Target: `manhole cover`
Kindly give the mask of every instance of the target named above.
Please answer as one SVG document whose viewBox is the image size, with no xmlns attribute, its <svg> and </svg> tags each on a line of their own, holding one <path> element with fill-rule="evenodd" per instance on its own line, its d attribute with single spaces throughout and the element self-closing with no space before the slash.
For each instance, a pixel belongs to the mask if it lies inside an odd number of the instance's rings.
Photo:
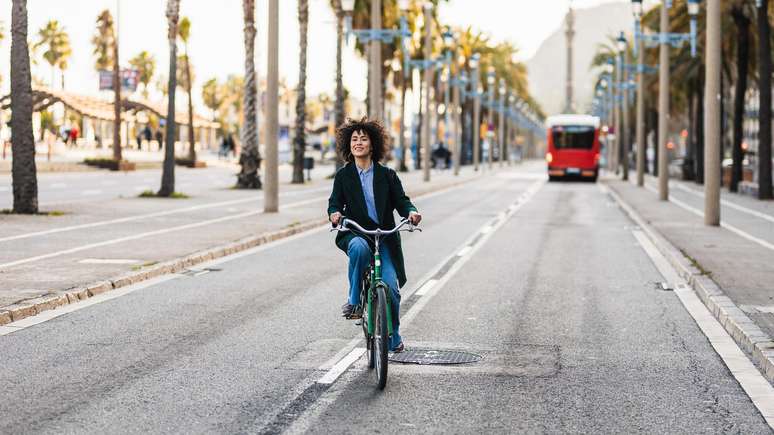
<svg viewBox="0 0 774 435">
<path fill-rule="evenodd" d="M 463 351 L 445 350 L 417 349 L 407 349 L 403 352 L 390 354 L 389 359 L 392 362 L 411 364 L 418 364 L 422 365 L 429 364 L 461 364 L 477 362 L 481 360 L 483 356 Z"/>
</svg>

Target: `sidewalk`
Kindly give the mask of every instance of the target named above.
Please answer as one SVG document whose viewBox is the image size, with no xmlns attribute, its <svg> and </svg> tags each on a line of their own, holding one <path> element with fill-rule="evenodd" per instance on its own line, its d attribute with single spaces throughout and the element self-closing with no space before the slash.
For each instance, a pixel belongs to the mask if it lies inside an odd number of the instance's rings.
<svg viewBox="0 0 774 435">
<path fill-rule="evenodd" d="M 36 172 L 67 172 L 96 171 L 100 169 L 83 163 L 85 158 L 112 158 L 112 149 L 70 149 L 52 155 L 50 160 L 47 156 L 45 146 L 37 145 L 36 150 Z M 150 151 L 130 149 L 122 149 L 122 158 L 136 164 L 138 169 L 146 169 L 161 168 L 164 158 L 164 151 Z M 239 158 L 219 159 L 216 151 L 202 150 L 197 153 L 198 159 L 204 161 L 209 165 L 223 166 L 236 164 Z M 0 173 L 11 173 L 12 160 L 9 152 L 5 159 L 0 159 Z M 184 151 L 178 151 L 178 155 L 184 155 Z"/>
<path fill-rule="evenodd" d="M 702 217 L 675 202 L 659 201 L 654 191 L 614 178 L 605 178 L 604 183 L 624 204 L 624 210 L 648 232 L 652 230 L 651 238 L 654 242 L 697 293 L 742 348 L 753 355 L 753 359 L 765 373 L 770 382 L 774 382 L 774 269 L 774 250 L 766 246 L 767 242 L 756 242 L 726 228 L 705 226 Z M 762 218 L 754 226 L 770 228 L 771 223 Z"/>
<path fill-rule="evenodd" d="M 64 216 L 0 216 L 0 315 L 0 325 L 83 299 L 110 290 L 165 274 L 181 272 L 205 261 L 227 255 L 321 226 L 327 222 L 324 210 L 332 181 L 321 176 L 303 185 L 293 185 L 286 180 L 280 180 L 280 213 L 266 215 L 262 211 L 263 192 L 215 188 L 183 200 L 132 197 L 85 203 L 75 203 L 63 208 Z M 431 182 L 423 183 L 421 170 L 400 175 L 411 198 L 479 179 L 483 176 L 466 166 L 456 178 L 451 171 L 433 171 Z"/>
</svg>

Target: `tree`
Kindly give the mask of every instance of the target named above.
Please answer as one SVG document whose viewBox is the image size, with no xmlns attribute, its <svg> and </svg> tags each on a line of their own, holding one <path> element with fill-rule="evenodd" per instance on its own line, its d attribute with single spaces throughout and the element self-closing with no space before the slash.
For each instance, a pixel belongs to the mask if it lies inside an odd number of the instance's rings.
<svg viewBox="0 0 774 435">
<path fill-rule="evenodd" d="M 13 0 L 12 4 L 11 55 L 11 97 L 12 161 L 13 209 L 14 213 L 33 214 L 38 213 L 38 198 L 35 159 L 35 147 L 32 128 L 32 111 L 33 107 L 31 83 L 29 50 L 27 40 L 27 13 L 26 0 Z"/>
<path fill-rule="evenodd" d="M 48 62 L 51 67 L 52 71 L 50 86 L 54 88 L 54 71 L 57 67 L 61 72 L 61 78 L 62 88 L 64 88 L 64 71 L 68 66 L 67 62 L 72 53 L 69 36 L 65 30 L 57 20 L 49 20 L 45 26 L 38 31 L 38 41 L 32 48 L 37 49 L 42 48 L 46 50 L 42 53 L 43 58 Z"/>
<path fill-rule="evenodd" d="M 202 85 L 202 98 L 203 102 L 212 112 L 213 121 L 216 117 L 216 113 L 223 103 L 223 94 L 222 89 L 216 78 L 211 78 Z"/>
<path fill-rule="evenodd" d="M 113 19 L 110 11 L 106 9 L 99 14 L 96 21 L 97 27 L 96 31 L 91 40 L 94 47 L 93 52 L 95 56 L 95 69 L 98 71 L 110 69 L 113 65 L 113 57 L 112 48 L 115 43 L 115 36 L 113 24 Z"/>
<path fill-rule="evenodd" d="M 741 4 L 735 3 L 731 9 L 731 13 L 736 29 L 736 83 L 734 87 L 734 103 L 732 157 L 733 161 L 731 177 L 729 188 L 730 192 L 737 192 L 739 183 L 743 176 L 743 151 L 742 147 L 743 137 L 743 123 L 745 99 L 747 88 L 749 57 L 750 35 L 749 28 L 751 21 L 745 14 Z"/>
<path fill-rule="evenodd" d="M 168 34 L 169 54 L 168 99 L 166 126 L 165 153 L 162 176 L 161 185 L 157 195 L 161 197 L 169 197 L 174 193 L 175 189 L 174 168 L 175 170 L 175 130 L 176 126 L 175 113 L 175 97 L 177 64 L 177 46 L 178 24 L 180 0 L 167 0 L 166 16 L 168 23 Z"/>
<path fill-rule="evenodd" d="M 306 104 L 306 96 L 305 92 L 306 82 L 307 52 L 308 38 L 307 39 L 308 19 L 308 0 L 298 0 L 298 13 L 300 40 L 299 59 L 299 79 L 297 87 L 295 130 L 293 157 L 293 170 L 292 183 L 297 184 L 304 184 L 304 179 L 303 168 L 306 143 L 305 138 Z"/>
<path fill-rule="evenodd" d="M 758 64 L 759 70 L 759 156 L 759 188 L 758 195 L 759 199 L 774 199 L 774 193 L 772 189 L 772 95 L 772 85 L 771 81 L 772 69 L 772 62 L 769 0 L 762 0 L 762 6 L 758 8 L 758 15 L 757 20 L 759 45 L 758 54 L 759 60 Z"/>
<path fill-rule="evenodd" d="M 190 59 L 188 53 L 188 42 L 190 35 L 190 21 L 187 17 L 183 17 L 180 21 L 178 29 L 178 34 L 183 43 L 184 51 L 182 57 L 185 76 L 185 89 L 188 96 L 188 129 L 189 151 L 189 159 L 192 163 L 196 161 L 195 141 L 193 121 L 192 91 L 193 77 L 191 70 Z"/>
<path fill-rule="evenodd" d="M 119 163 L 122 159 L 121 146 L 120 123 L 121 105 L 119 67 L 118 42 L 114 30 L 114 24 L 112 16 L 107 8 L 99 14 L 96 21 L 97 26 L 96 31 L 91 41 L 94 47 L 93 52 L 95 56 L 95 68 L 99 71 L 103 71 L 112 68 L 114 97 L 113 149 L 113 159 Z"/>
<path fill-rule="evenodd" d="M 336 99 L 334 109 L 334 120 L 336 128 L 344 123 L 345 119 L 344 108 L 345 99 L 344 94 L 342 72 L 342 58 L 343 30 L 343 13 L 341 5 L 341 0 L 332 0 L 332 5 L 336 18 L 337 43 L 336 44 L 336 70 L 335 74 L 336 88 L 335 93 Z M 343 166 L 343 162 L 338 152 L 336 152 L 336 168 L 337 170 Z"/>
<path fill-rule="evenodd" d="M 168 90 L 169 81 L 168 77 L 164 74 L 160 73 L 154 81 L 154 86 L 164 97 L 168 97 Z"/>
<path fill-rule="evenodd" d="M 155 71 L 156 63 L 155 57 L 147 51 L 143 50 L 128 61 L 139 73 L 139 80 L 143 85 L 142 95 L 146 100 L 148 97 L 148 86 L 152 79 Z"/>
<path fill-rule="evenodd" d="M 237 187 L 245 189 L 260 189 L 262 186 L 258 172 L 260 168 L 261 160 L 258 144 L 257 103 L 257 88 L 254 58 L 254 47 L 256 31 L 255 26 L 255 0 L 243 0 L 244 26 L 245 61 L 244 94 L 244 122 L 241 130 L 242 142 L 242 148 L 240 159 L 241 170 L 237 177 Z"/>
</svg>

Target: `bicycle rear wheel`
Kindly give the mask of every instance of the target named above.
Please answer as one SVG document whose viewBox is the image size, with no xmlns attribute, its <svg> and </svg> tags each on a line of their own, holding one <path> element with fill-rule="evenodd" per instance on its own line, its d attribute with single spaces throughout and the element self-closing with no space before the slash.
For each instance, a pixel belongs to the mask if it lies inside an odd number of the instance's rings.
<svg viewBox="0 0 774 435">
<path fill-rule="evenodd" d="M 389 336 L 388 338 L 386 287 L 382 284 L 376 286 L 376 297 L 374 303 L 374 325 L 375 323 L 373 342 L 373 358 L 375 363 L 377 384 L 378 389 L 384 389 L 387 379 L 388 355 L 388 350 Z"/>
</svg>

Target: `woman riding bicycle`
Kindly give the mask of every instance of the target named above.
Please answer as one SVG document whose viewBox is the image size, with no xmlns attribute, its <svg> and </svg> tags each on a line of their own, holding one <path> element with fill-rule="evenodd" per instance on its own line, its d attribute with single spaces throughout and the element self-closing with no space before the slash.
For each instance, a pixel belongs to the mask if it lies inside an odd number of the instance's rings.
<svg viewBox="0 0 774 435">
<path fill-rule="evenodd" d="M 338 153 L 347 164 L 336 172 L 328 208 L 329 220 L 337 226 L 344 215 L 368 230 L 395 228 L 394 210 L 415 225 L 419 224 L 422 217 L 406 195 L 395 171 L 379 163 L 387 152 L 388 137 L 382 125 L 377 121 L 365 117 L 358 121 L 349 119 L 337 129 L 336 141 Z M 339 232 L 335 244 L 349 256 L 348 278 L 349 282 L 348 300 L 342 307 L 342 315 L 347 318 L 360 317 L 360 284 L 369 264 L 374 247 L 372 241 L 351 232 Z M 383 281 L 390 287 L 393 325 L 393 334 L 388 347 L 391 351 L 400 352 L 405 348 L 399 333 L 399 318 L 400 288 L 406 283 L 403 255 L 398 232 L 386 237 L 380 247 L 382 274 Z"/>
</svg>

